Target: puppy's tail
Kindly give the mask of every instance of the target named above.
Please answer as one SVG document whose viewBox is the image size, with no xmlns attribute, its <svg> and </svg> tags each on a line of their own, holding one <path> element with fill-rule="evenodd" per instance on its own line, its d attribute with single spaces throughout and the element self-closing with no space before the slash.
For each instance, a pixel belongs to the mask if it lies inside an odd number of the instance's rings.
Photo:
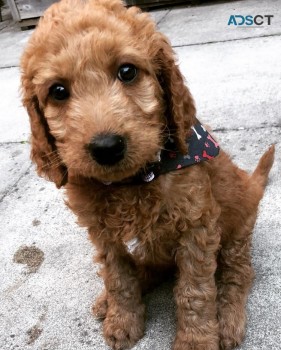
<svg viewBox="0 0 281 350">
<path fill-rule="evenodd" d="M 269 173 L 274 161 L 275 147 L 275 145 L 272 145 L 261 157 L 257 166 L 251 177 L 251 179 L 255 181 L 261 186 L 262 186 L 264 189 L 267 183 Z"/>
</svg>

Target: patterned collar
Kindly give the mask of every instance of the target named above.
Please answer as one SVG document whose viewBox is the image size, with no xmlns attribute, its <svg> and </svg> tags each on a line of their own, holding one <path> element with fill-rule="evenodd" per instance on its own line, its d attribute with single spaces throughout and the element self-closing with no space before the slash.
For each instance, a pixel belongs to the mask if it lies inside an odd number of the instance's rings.
<svg viewBox="0 0 281 350">
<path fill-rule="evenodd" d="M 134 176 L 118 183 L 104 183 L 105 185 L 116 184 L 138 184 L 151 182 L 163 174 L 174 171 L 212 159 L 219 154 L 219 145 L 203 126 L 198 122 L 193 126 L 192 126 L 186 141 L 188 148 L 188 154 L 182 154 L 176 147 L 174 140 L 170 137 L 165 144 L 163 150 L 159 154 L 158 161 L 148 164 L 145 169 L 143 169 Z"/>
</svg>

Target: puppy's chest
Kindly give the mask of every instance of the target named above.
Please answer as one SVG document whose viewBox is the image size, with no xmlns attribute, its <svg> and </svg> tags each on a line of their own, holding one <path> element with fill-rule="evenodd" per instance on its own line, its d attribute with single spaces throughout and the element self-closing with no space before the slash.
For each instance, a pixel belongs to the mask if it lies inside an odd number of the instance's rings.
<svg viewBox="0 0 281 350">
<path fill-rule="evenodd" d="M 174 202 L 161 199 L 157 196 L 137 196 L 128 201 L 125 200 L 118 203 L 111 202 L 111 205 L 107 212 L 104 213 L 104 228 L 110 235 L 112 240 L 116 240 L 125 242 L 129 251 L 132 252 L 139 250 L 143 247 L 146 251 L 148 248 L 154 250 L 161 246 L 161 250 L 164 246 L 170 250 L 177 240 L 180 233 L 188 229 L 188 212 L 186 204 L 186 200 Z"/>
<path fill-rule="evenodd" d="M 124 218 L 120 218 L 120 227 L 124 227 L 118 233 L 118 240 L 124 242 L 129 253 L 132 254 L 137 261 L 153 261 L 159 264 L 166 264 L 170 262 L 174 255 L 181 229 L 186 225 L 183 214 L 178 216 L 166 207 L 158 208 L 156 206 L 148 208 L 147 207 L 144 213 L 137 205 L 132 216 Z"/>
</svg>

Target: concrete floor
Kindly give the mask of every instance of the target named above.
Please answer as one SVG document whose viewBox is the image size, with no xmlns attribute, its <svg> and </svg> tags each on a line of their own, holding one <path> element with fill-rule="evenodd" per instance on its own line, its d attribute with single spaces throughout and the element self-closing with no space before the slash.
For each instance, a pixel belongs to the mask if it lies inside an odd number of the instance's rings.
<svg viewBox="0 0 281 350">
<path fill-rule="evenodd" d="M 222 147 L 230 152 L 238 165 L 249 171 L 253 170 L 260 156 L 270 144 L 276 143 L 276 159 L 265 195 L 260 207 L 260 213 L 255 229 L 252 253 L 256 276 L 255 283 L 248 302 L 248 326 L 246 339 L 239 350 L 281 350 L 281 208 L 280 190 L 281 186 L 280 152 L 281 120 L 281 64 L 281 0 L 259 1 L 247 0 L 242 1 L 230 1 L 193 7 L 174 7 L 151 12 L 159 27 L 170 39 L 179 58 L 180 65 L 197 104 L 199 119 L 213 127 Z M 0 26 L 0 218 L 0 349 L 23 350 L 108 350 L 102 336 L 102 325 L 92 317 L 90 311 L 91 304 L 102 288 L 102 281 L 95 275 L 98 268 L 92 261 L 94 250 L 87 238 L 87 233 L 76 225 L 75 218 L 63 203 L 63 191 L 57 191 L 54 185 L 37 177 L 29 159 L 29 128 L 27 115 L 21 105 L 19 94 L 19 56 L 32 31 L 20 31 L 5 12 L 4 21 Z M 135 346 L 134 350 L 170 350 L 175 332 L 175 309 L 172 293 L 172 284 L 166 283 L 145 298 L 148 310 L 146 336 Z M 256 28 L 230 28 L 227 24 L 230 14 L 274 14 L 272 25 Z M 32 254 L 32 259 L 21 260 L 25 253 Z"/>
</svg>

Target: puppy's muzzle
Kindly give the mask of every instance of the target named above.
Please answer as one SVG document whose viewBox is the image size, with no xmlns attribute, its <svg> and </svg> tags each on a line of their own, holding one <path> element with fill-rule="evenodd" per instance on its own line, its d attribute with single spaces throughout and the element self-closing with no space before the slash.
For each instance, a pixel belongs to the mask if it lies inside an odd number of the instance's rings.
<svg viewBox="0 0 281 350">
<path fill-rule="evenodd" d="M 102 165 L 111 166 L 116 164 L 124 158 L 126 150 L 126 142 L 125 138 L 119 135 L 115 134 L 102 134 L 93 138 L 88 146 L 88 149 L 92 158 L 99 164 Z"/>
</svg>

